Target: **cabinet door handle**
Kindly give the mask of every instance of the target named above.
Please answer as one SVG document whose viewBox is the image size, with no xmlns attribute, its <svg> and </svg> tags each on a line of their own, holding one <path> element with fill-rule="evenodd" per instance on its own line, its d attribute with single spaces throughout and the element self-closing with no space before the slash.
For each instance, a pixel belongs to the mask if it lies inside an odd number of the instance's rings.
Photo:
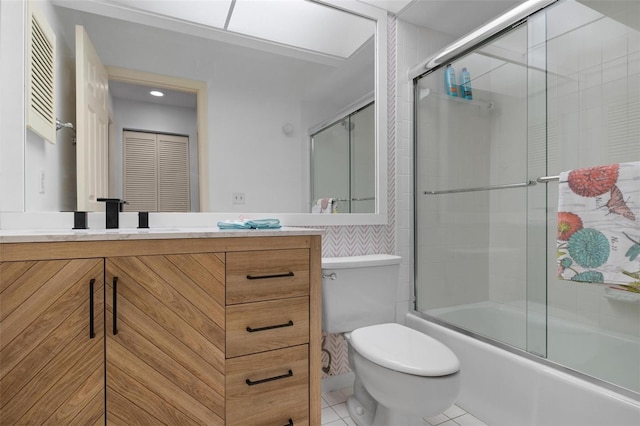
<svg viewBox="0 0 640 426">
<path fill-rule="evenodd" d="M 291 320 L 287 322 L 289 323 L 275 325 L 256 328 L 247 327 L 246 330 L 248 332 L 256 332 L 280 328 L 293 326 L 295 324 Z"/>
<path fill-rule="evenodd" d="M 293 426 L 294 424 L 292 419 L 291 418 L 287 421 L 289 422 L 283 426 Z"/>
<path fill-rule="evenodd" d="M 294 272 L 289 271 L 291 272 L 283 273 L 272 274 L 258 275 L 248 275 L 245 277 L 249 280 L 268 279 L 273 278 L 288 277 L 292 277 L 294 276 Z"/>
<path fill-rule="evenodd" d="M 89 283 L 89 325 L 90 332 L 89 335 L 90 339 L 93 339 L 95 337 L 94 322 L 94 289 L 95 279 L 91 279 Z"/>
<path fill-rule="evenodd" d="M 114 277 L 113 280 L 113 335 L 117 335 L 118 334 L 117 323 L 117 291 L 118 277 Z"/>
<path fill-rule="evenodd" d="M 294 376 L 292 370 L 288 370 L 288 373 L 278 376 L 276 376 L 259 380 L 255 381 L 251 381 L 250 379 L 246 379 L 246 381 L 245 381 L 247 385 L 251 386 L 268 382 L 286 378 Z"/>
</svg>

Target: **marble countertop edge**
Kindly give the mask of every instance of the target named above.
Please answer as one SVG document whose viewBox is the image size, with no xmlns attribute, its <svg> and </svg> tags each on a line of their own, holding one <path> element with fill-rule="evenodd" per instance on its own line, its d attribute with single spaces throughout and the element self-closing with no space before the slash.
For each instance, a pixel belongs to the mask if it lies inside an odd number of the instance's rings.
<svg viewBox="0 0 640 426">
<path fill-rule="evenodd" d="M 324 230 L 320 229 L 291 227 L 283 227 L 279 229 L 220 229 L 216 227 L 185 228 L 159 228 L 139 229 L 133 228 L 105 229 L 63 230 L 59 229 L 7 230 L 0 230 L 0 243 L 52 242 L 79 241 L 102 241 L 135 240 L 175 239 L 194 238 L 257 237 L 284 236 L 324 235 Z"/>
</svg>

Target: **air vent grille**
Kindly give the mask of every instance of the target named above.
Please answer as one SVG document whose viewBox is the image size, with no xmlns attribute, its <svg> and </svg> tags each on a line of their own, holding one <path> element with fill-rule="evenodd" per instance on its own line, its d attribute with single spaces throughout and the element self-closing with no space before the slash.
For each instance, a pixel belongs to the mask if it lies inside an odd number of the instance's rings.
<svg viewBox="0 0 640 426">
<path fill-rule="evenodd" d="M 47 23 L 44 17 L 34 6 L 30 4 L 29 41 L 28 78 L 28 109 L 27 126 L 42 137 L 51 142 L 55 142 L 55 104 L 54 93 L 55 71 L 55 35 Z"/>
</svg>

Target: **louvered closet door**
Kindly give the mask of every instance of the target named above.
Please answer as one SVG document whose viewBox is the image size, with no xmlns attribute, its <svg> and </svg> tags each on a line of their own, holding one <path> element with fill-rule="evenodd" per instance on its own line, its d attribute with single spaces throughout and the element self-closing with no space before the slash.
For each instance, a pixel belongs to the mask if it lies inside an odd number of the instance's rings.
<svg viewBox="0 0 640 426">
<path fill-rule="evenodd" d="M 82 425 L 104 424 L 104 272 L 103 259 L 25 262 L 5 262 L 0 265 L 0 423 L 4 425 L 23 424 Z M 90 336 L 91 283 L 93 279 L 93 311 L 94 337 Z"/>
<path fill-rule="evenodd" d="M 114 424 L 161 425 L 224 424 L 224 265 L 224 255 L 208 254 L 127 257 L 107 259 L 107 367 L 107 423 Z"/>
<path fill-rule="evenodd" d="M 158 207 L 159 211 L 168 212 L 190 212 L 189 172 L 189 163 L 188 138 L 183 136 L 178 136 L 157 134 L 158 146 L 158 166 L 159 170 L 158 181 Z"/>
<path fill-rule="evenodd" d="M 157 184 L 158 176 L 156 135 L 151 133 L 124 131 L 123 165 L 124 177 L 124 198 L 129 204 L 125 206 L 127 211 L 146 211 L 153 212 L 158 211 L 157 202 Z"/>
<path fill-rule="evenodd" d="M 189 157 L 188 138 L 184 136 L 180 136 L 140 132 L 124 131 L 124 198 L 130 203 L 126 207 L 126 211 L 139 211 L 186 212 L 190 211 Z"/>
</svg>

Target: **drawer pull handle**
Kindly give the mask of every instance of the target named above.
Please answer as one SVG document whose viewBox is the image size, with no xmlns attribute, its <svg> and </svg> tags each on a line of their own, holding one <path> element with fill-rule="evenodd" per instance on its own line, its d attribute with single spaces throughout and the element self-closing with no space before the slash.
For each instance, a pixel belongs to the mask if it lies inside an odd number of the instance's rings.
<svg viewBox="0 0 640 426">
<path fill-rule="evenodd" d="M 112 303 L 113 307 L 113 335 L 117 335 L 118 333 L 117 322 L 117 291 L 118 277 L 113 277 L 113 281 L 112 283 L 113 289 L 113 293 L 112 295 L 113 299 Z"/>
<path fill-rule="evenodd" d="M 264 275 L 248 275 L 245 277 L 249 280 L 266 279 L 275 278 L 288 277 L 292 277 L 294 276 L 294 272 L 289 272 L 285 273 L 270 274 Z"/>
<path fill-rule="evenodd" d="M 256 332 L 274 329 L 293 326 L 294 325 L 293 321 L 290 320 L 288 323 L 269 326 L 268 326 L 257 328 L 246 327 L 247 332 Z"/>
<path fill-rule="evenodd" d="M 287 421 L 289 422 L 285 425 L 283 426 L 293 426 L 294 424 L 292 419 L 291 418 Z"/>
<path fill-rule="evenodd" d="M 94 291 L 95 279 L 91 279 L 89 283 L 89 317 L 90 315 L 89 322 L 89 327 L 90 331 L 89 336 L 91 340 L 96 336 L 94 326 Z"/>
<path fill-rule="evenodd" d="M 285 374 L 281 375 L 255 381 L 251 381 L 250 379 L 246 379 L 246 381 L 245 381 L 247 385 L 251 386 L 268 382 L 286 378 L 294 376 L 293 375 L 293 371 L 289 369 L 287 374 Z"/>
</svg>

